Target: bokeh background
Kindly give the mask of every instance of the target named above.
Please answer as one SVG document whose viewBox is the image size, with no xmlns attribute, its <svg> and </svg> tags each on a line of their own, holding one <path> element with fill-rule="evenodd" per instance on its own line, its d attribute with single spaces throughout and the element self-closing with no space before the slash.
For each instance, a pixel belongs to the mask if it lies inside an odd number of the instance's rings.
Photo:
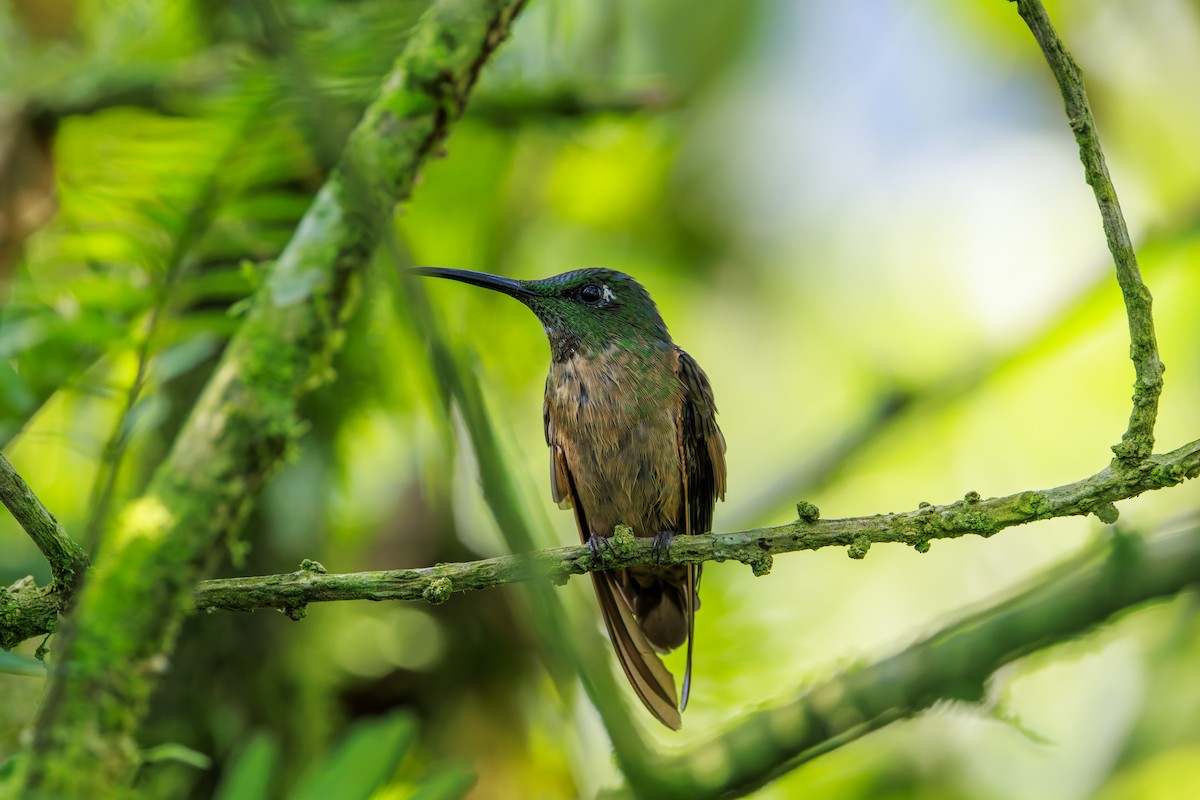
<svg viewBox="0 0 1200 800">
<path fill-rule="evenodd" d="M 800 498 L 817 503 L 825 517 L 862 515 L 1068 483 L 1100 470 L 1127 422 L 1132 375 L 1124 316 L 1091 191 L 1086 185 L 1054 81 L 1011 2 L 536 0 L 485 73 L 470 108 L 395 224 L 408 261 L 535 278 L 589 265 L 633 273 L 653 294 L 674 336 L 708 371 L 728 444 L 729 497 L 716 511 L 716 531 L 789 521 Z M 8 456 L 72 534 L 102 553 L 105 521 L 145 484 L 208 376 L 248 297 L 290 234 L 424 5 L 413 0 L 243 4 L 204 0 L 11 0 L 0 5 L 0 248 L 0 439 Z M 277 755 L 279 792 L 363 719 L 403 710 L 416 715 L 418 738 L 383 797 L 403 797 L 428 776 L 475 773 L 471 797 L 589 797 L 621 781 L 598 718 L 581 693 L 556 691 L 518 588 L 455 597 L 445 605 L 318 603 L 299 624 L 273 612 L 190 619 L 140 742 L 162 756 L 143 767 L 137 785 L 150 797 L 209 797 L 253 740 Z M 1127 615 L 1088 638 L 1026 658 L 995 676 L 982 706 L 942 705 L 819 758 L 758 792 L 755 797 L 1167 798 L 1200 792 L 1200 606 L 1193 594 Z M 221 575 L 285 572 L 311 557 L 338 573 L 469 560 L 506 551 L 481 492 L 463 426 L 439 404 L 422 332 L 410 322 L 391 258 L 377 258 L 331 383 L 304 403 L 309 430 L 221 569 Z M 662 731 L 631 705 L 647 736 L 666 748 L 707 737 L 732 720 L 849 666 L 885 655 L 1106 535 L 1093 518 L 1043 522 L 990 538 L 934 542 L 929 554 L 879 545 L 861 562 L 836 549 L 782 556 L 764 579 L 737 564 L 708 565 L 698 623 L 694 691 L 681 734 Z M 1045 4 L 1084 70 L 1109 163 L 1154 301 L 1166 382 L 1158 428 L 1161 451 L 1197 438 L 1200 426 L 1200 5 L 1192 0 L 1062 0 Z M 426 287 L 451 340 L 476 370 L 513 479 L 544 546 L 577 541 L 573 519 L 550 502 L 540 408 L 548 351 L 537 320 L 513 300 L 453 283 Z M 38 706 L 43 679 L 12 665 L 0 674 L 0 760 L 16 752 Z M 1200 485 L 1186 485 L 1121 504 L 1121 526 L 1139 534 L 1168 529 L 1200 502 Z M 20 528 L 0 518 L 0 584 L 49 573 Z M 599 625 L 585 580 L 560 589 L 577 626 Z"/>
</svg>

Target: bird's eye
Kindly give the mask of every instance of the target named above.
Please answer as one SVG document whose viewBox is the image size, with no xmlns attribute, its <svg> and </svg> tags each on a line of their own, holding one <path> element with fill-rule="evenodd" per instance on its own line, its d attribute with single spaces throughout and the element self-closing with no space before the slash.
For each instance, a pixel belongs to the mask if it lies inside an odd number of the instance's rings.
<svg viewBox="0 0 1200 800">
<path fill-rule="evenodd" d="M 579 292 L 579 297 L 584 303 L 595 304 L 601 300 L 602 294 L 601 287 L 595 284 L 589 284 L 584 285 Z"/>
</svg>

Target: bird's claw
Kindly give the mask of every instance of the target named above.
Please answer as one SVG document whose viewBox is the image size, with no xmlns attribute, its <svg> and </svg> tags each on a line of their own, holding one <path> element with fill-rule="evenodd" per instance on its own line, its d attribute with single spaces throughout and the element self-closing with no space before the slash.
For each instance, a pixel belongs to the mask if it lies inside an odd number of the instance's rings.
<svg viewBox="0 0 1200 800">
<path fill-rule="evenodd" d="M 595 534 L 591 534 L 586 543 L 591 552 L 594 562 L 599 564 L 603 562 L 603 550 L 607 550 L 609 554 L 615 557 L 616 553 L 612 544 L 606 537 Z"/>
<path fill-rule="evenodd" d="M 653 542 L 652 547 L 656 563 L 660 563 L 664 557 L 669 559 L 670 555 L 670 547 L 675 535 L 672 531 L 666 530 L 657 533 L 653 538 Z"/>
</svg>

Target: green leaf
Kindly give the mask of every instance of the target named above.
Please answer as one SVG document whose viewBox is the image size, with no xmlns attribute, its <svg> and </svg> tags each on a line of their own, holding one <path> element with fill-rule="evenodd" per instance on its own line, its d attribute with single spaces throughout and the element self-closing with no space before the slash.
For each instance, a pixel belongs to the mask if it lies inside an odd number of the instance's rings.
<svg viewBox="0 0 1200 800">
<path fill-rule="evenodd" d="M 17 784 L 17 779 L 25 760 L 24 754 L 17 754 L 0 763 L 0 796 L 8 796 L 3 794 L 3 788 L 4 784 L 9 783 L 14 786 Z"/>
<path fill-rule="evenodd" d="M 411 795 L 410 800 L 458 800 L 465 797 L 476 781 L 476 775 L 471 771 L 461 767 L 452 767 L 441 773 L 433 776 L 422 782 Z"/>
<path fill-rule="evenodd" d="M 181 744 L 169 742 L 157 745 L 143 751 L 142 758 L 144 763 L 176 762 L 193 767 L 197 769 L 206 770 L 212 766 L 212 759 L 205 754 Z"/>
<path fill-rule="evenodd" d="M 273 741 L 262 735 L 256 735 L 249 743 L 236 760 L 223 780 L 215 796 L 215 800 L 259 800 L 270 796 L 270 788 L 278 757 L 278 747 Z"/>
<path fill-rule="evenodd" d="M 323 800 L 334 797 L 340 800 L 369 800 L 372 794 L 390 779 L 414 738 L 415 724 L 410 715 L 398 714 L 379 720 L 371 720 L 356 725 L 338 749 L 312 773 L 303 778 L 300 785 L 292 795 L 292 800 Z"/>
</svg>

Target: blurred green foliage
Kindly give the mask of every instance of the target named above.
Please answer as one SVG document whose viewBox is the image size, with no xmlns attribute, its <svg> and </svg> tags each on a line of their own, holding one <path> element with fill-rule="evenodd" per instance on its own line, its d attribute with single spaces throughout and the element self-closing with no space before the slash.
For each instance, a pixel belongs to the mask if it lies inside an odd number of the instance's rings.
<svg viewBox="0 0 1200 800">
<path fill-rule="evenodd" d="M 309 767 L 298 784 L 299 788 L 286 795 L 292 800 L 318 800 L 334 796 L 346 800 L 384 800 L 395 797 L 422 798 L 426 800 L 448 800 L 463 796 L 473 781 L 471 774 L 462 770 L 445 770 L 416 784 L 406 783 L 389 786 L 390 779 L 410 749 L 415 736 L 415 724 L 409 715 L 395 714 L 387 718 L 362 721 L 351 727 L 344 741 L 323 760 Z M 259 736 L 250 740 L 245 749 L 237 758 L 215 796 L 216 800 L 259 800 L 269 794 L 279 756 L 276 747 L 270 739 Z"/>
<path fill-rule="evenodd" d="M 1125 426 L 1131 377 L 1121 302 L 1053 81 L 1010 3 L 728 2 L 548 0 L 532 4 L 482 81 L 470 110 L 396 225 L 408 260 L 533 278 L 599 264 L 632 273 L 651 290 L 675 336 L 709 371 L 729 446 L 730 496 L 717 512 L 718 531 L 787 520 L 801 498 L 838 517 L 1065 483 L 1096 471 Z M 0 440 L 15 465 L 74 536 L 93 529 L 100 554 L 110 512 L 137 494 L 168 449 L 268 263 L 282 248 L 425 2 L 49 0 L 0 6 L 0 125 L 27 127 L 53 154 L 57 212 L 4 268 L 0 336 Z M 144 766 L 137 787 L 147 797 L 307 796 L 344 773 L 362 779 L 361 797 L 456 796 L 488 797 L 587 797 L 620 781 L 596 712 L 546 672 L 527 597 L 507 588 L 429 608 L 351 604 L 315 605 L 300 625 L 274 613 L 190 619 L 142 736 L 143 748 L 174 742 L 213 760 L 210 770 L 166 760 Z M 817 759 L 758 793 L 758 797 L 1167 798 L 1199 791 L 1200 691 L 1194 672 L 1200 635 L 1194 596 L 1132 615 L 1090 639 L 1028 658 L 997 676 L 983 707 L 947 705 Z M 247 527 L 245 563 L 219 565 L 222 574 L 285 572 L 309 556 L 338 571 L 423 565 L 499 553 L 507 548 L 483 498 L 462 416 L 444 414 L 423 337 L 398 299 L 392 254 L 381 254 L 336 367 L 338 380 L 305 402 L 309 433 Z M 732 718 L 856 662 L 890 652 L 970 604 L 999 594 L 1094 536 L 1094 520 L 1057 520 L 983 540 L 936 542 L 927 556 L 878 546 L 859 562 L 831 550 L 780 559 L 764 580 L 731 563 L 706 569 L 692 704 L 678 737 L 645 725 L 648 739 L 670 745 L 703 739 Z M 1046 5 L 1086 73 L 1100 129 L 1155 305 L 1166 380 L 1159 426 L 1160 450 L 1196 438 L 1200 420 L 1200 179 L 1197 5 L 1182 0 L 1145 4 L 1061 0 Z M 536 321 L 515 303 L 490 293 L 428 287 L 452 346 L 476 372 L 510 479 L 542 546 L 575 541 L 573 521 L 550 504 L 539 410 L 547 351 Z M 42 679 L 30 671 L 23 654 L 0 663 L 0 760 L 14 753 L 37 707 Z M 1122 504 L 1123 524 L 1155 530 L 1200 501 L 1195 485 Z M 0 584 L 48 572 L 19 528 L 0 519 Z M 588 587 L 577 581 L 558 591 L 575 625 L 595 626 Z M 0 212 L 20 207 L 20 194 L 0 193 Z"/>
</svg>

